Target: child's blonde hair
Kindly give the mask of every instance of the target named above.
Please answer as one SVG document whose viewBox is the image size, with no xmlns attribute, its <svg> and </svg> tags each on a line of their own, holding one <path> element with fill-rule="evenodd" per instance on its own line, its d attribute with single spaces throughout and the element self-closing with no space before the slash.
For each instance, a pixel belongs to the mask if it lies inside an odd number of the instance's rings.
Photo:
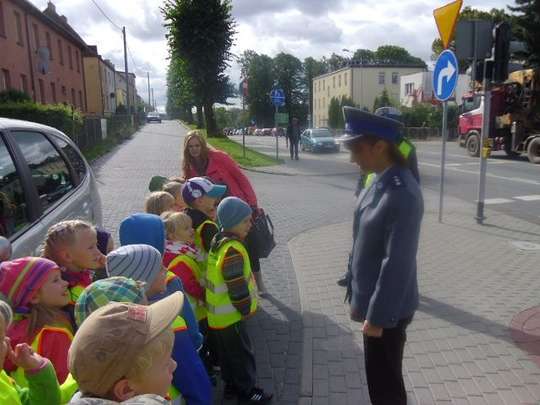
<svg viewBox="0 0 540 405">
<path fill-rule="evenodd" d="M 165 211 L 169 210 L 174 205 L 175 201 L 174 197 L 170 193 L 163 191 L 159 192 L 153 192 L 146 198 L 145 203 L 145 212 L 152 214 L 161 215 Z"/>
<path fill-rule="evenodd" d="M 172 181 L 167 183 L 163 186 L 163 191 L 168 193 L 172 195 L 175 199 L 177 195 L 181 196 L 181 192 L 183 184 L 183 183 L 176 181 Z"/>
<path fill-rule="evenodd" d="M 146 345 L 141 350 L 137 356 L 133 360 L 132 367 L 125 377 L 128 379 L 140 380 L 146 377 L 148 370 L 152 367 L 154 360 L 168 353 L 171 353 L 174 342 L 174 333 L 171 328 L 167 328 L 158 335 Z"/>
<path fill-rule="evenodd" d="M 63 247 L 72 245 L 75 241 L 77 233 L 82 230 L 93 230 L 95 233 L 95 229 L 93 225 L 83 220 L 67 220 L 58 223 L 50 227 L 47 233 L 41 252 L 41 256 L 59 263 L 58 250 Z"/>
<path fill-rule="evenodd" d="M 178 228 L 184 226 L 189 226 L 191 221 L 191 217 L 185 213 L 181 212 L 167 211 L 163 213 L 162 212 L 161 217 L 165 226 L 166 234 L 167 238 L 175 234 Z"/>
<path fill-rule="evenodd" d="M 0 300 L 0 319 L 4 324 L 4 325 L 6 331 L 7 329 L 11 323 L 12 322 L 13 314 L 12 310 L 9 304 L 5 301 L 1 299 Z"/>
</svg>

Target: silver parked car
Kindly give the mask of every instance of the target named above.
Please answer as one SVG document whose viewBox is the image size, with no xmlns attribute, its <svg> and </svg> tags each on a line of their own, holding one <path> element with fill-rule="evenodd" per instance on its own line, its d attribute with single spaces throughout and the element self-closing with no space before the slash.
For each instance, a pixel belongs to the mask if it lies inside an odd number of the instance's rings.
<svg viewBox="0 0 540 405">
<path fill-rule="evenodd" d="M 51 127 L 31 122 L 0 118 L 0 235 L 8 238 L 12 245 L 14 258 L 29 255 L 36 255 L 49 227 L 62 220 L 79 218 L 100 226 L 102 220 L 101 203 L 93 173 L 89 165 L 75 144 L 63 133 Z"/>
</svg>

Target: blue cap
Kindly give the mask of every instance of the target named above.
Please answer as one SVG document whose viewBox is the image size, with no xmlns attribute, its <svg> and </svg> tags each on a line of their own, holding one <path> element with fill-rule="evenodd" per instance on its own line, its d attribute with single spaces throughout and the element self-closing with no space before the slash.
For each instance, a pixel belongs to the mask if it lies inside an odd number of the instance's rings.
<svg viewBox="0 0 540 405">
<path fill-rule="evenodd" d="M 382 116 L 370 113 L 360 109 L 346 106 L 343 109 L 345 124 L 345 132 L 347 133 L 338 140 L 345 143 L 357 140 L 366 135 L 374 136 L 393 143 L 398 143 L 402 137 L 403 124 L 399 121 Z"/>
<path fill-rule="evenodd" d="M 196 199 L 206 195 L 212 198 L 220 199 L 227 191 L 227 187 L 223 185 L 219 185 L 215 184 L 207 178 L 203 177 L 195 177 L 189 179 L 182 187 L 182 196 L 184 201 L 190 206 Z"/>
<path fill-rule="evenodd" d="M 248 204 L 239 198 L 235 197 L 227 197 L 220 202 L 217 208 L 217 213 L 218 221 L 223 231 L 224 230 L 229 230 L 242 222 L 246 218 L 251 216 L 252 210 Z"/>
</svg>

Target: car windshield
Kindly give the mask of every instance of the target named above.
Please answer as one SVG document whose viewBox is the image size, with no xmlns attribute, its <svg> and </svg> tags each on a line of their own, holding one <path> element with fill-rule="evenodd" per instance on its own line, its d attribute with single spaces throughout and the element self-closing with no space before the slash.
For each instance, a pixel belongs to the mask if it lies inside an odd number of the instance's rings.
<svg viewBox="0 0 540 405">
<path fill-rule="evenodd" d="M 159 117 L 159 113 L 151 113 L 153 112 L 147 114 L 149 115 L 147 116 L 152 117 Z"/>
<path fill-rule="evenodd" d="M 312 138 L 313 137 L 317 138 L 326 137 L 332 137 L 332 135 L 328 129 L 315 129 L 311 131 Z"/>
</svg>

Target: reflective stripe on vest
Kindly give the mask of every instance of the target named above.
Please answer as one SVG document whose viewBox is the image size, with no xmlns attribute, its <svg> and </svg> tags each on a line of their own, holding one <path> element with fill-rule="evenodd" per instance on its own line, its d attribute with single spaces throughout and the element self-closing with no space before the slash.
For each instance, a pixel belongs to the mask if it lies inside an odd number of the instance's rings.
<svg viewBox="0 0 540 405">
<path fill-rule="evenodd" d="M 74 306 L 78 299 L 85 289 L 85 287 L 79 284 L 69 288 L 70 298 L 70 304 Z"/>
<path fill-rule="evenodd" d="M 47 327 L 43 327 L 33 340 L 31 347 L 33 351 L 39 354 L 43 353 L 42 348 L 42 336 L 44 332 L 62 333 L 68 336 L 71 342 L 73 339 L 73 334 L 67 329 L 63 327 L 45 326 Z M 23 367 L 18 367 L 11 375 L 18 385 L 22 387 L 28 387 L 28 383 L 25 376 Z"/>
<path fill-rule="evenodd" d="M 243 263 L 243 275 L 248 284 L 248 288 L 251 301 L 250 316 L 256 311 L 257 307 L 256 284 L 252 272 L 248 254 L 243 244 L 236 240 L 225 241 L 217 250 L 212 250 L 209 255 L 208 260 L 206 295 L 209 327 L 213 329 L 223 329 L 240 321 L 243 317 L 233 305 L 229 296 L 227 286 L 223 277 L 222 271 L 222 267 L 226 252 L 231 247 L 237 250 L 242 255 Z"/>
<path fill-rule="evenodd" d="M 411 153 L 415 148 L 413 144 L 408 140 L 407 139 L 403 139 L 400 143 L 398 147 L 399 150 L 402 156 L 407 160 L 408 160 Z M 376 173 L 370 173 L 365 176 L 364 181 L 364 188 L 368 188 L 374 181 L 376 177 Z"/>
<path fill-rule="evenodd" d="M 60 385 L 61 404 L 68 404 L 72 398 L 78 390 L 78 385 L 71 373 L 69 373 L 64 383 Z"/>
<path fill-rule="evenodd" d="M 207 219 L 196 228 L 195 231 L 194 244 L 198 247 L 200 251 L 206 254 L 209 253 L 204 249 L 202 241 L 202 231 L 205 225 L 216 225 L 215 222 L 211 221 L 212 220 Z"/>
<path fill-rule="evenodd" d="M 205 284 L 205 278 L 202 269 L 200 265 L 196 260 L 191 257 L 187 255 L 179 255 L 172 260 L 168 266 L 169 272 L 176 266 L 181 263 L 185 264 L 193 273 L 197 282 L 204 288 Z M 185 291 L 185 295 L 190 303 L 198 321 L 206 319 L 207 313 L 204 301 L 202 301 L 191 295 Z"/>
</svg>

